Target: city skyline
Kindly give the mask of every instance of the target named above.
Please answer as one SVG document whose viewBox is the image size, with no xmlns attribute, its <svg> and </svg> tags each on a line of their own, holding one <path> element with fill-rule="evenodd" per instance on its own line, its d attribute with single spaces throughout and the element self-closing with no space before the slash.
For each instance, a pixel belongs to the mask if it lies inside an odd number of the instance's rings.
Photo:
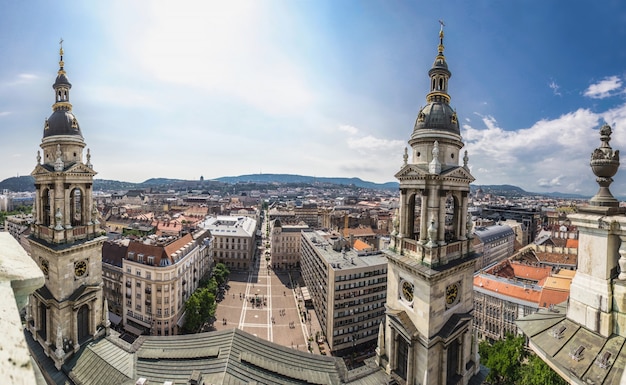
<svg viewBox="0 0 626 385">
<path fill-rule="evenodd" d="M 587 160 L 599 138 L 598 129 L 605 121 L 613 126 L 612 148 L 626 149 L 625 56 L 614 43 L 625 37 L 626 6 L 614 1 L 594 8 L 581 1 L 564 7 L 541 1 L 496 3 L 483 1 L 469 5 L 455 0 L 427 7 L 416 2 L 288 2 L 284 1 L 183 3 L 173 10 L 164 2 L 86 4 L 68 1 L 52 4 L 37 0 L 34 4 L 10 4 L 0 17 L 0 40 L 6 62 L 0 71 L 0 124 L 4 137 L 0 144 L 5 163 L 0 172 L 0 179 L 32 172 L 44 123 L 54 101 L 52 87 L 58 66 L 59 38 L 63 38 L 65 69 L 73 86 L 70 99 L 100 178 L 139 182 L 154 177 L 193 179 L 260 173 L 279 173 L 334 177 L 355 177 L 379 183 L 394 181 L 416 117 L 428 91 L 428 73 L 437 52 L 439 18 L 445 22 L 445 53 L 452 75 L 449 92 L 459 116 L 470 168 L 478 185 L 513 184 L 534 192 L 554 191 L 593 194 L 597 188 Z M 618 174 L 611 190 L 621 196 L 626 181 Z"/>
</svg>

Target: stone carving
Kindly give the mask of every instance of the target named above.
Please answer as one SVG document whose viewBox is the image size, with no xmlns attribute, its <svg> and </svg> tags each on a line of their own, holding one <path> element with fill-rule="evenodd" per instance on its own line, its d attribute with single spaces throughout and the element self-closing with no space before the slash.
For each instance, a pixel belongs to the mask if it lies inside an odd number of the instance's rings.
<svg viewBox="0 0 626 385">
<path fill-rule="evenodd" d="M 403 161 L 403 166 L 406 166 L 408 162 L 408 150 L 406 146 L 404 150 Z"/>
<path fill-rule="evenodd" d="M 59 231 L 64 229 L 62 225 L 63 216 L 60 208 L 58 208 L 56 209 L 55 218 L 55 230 Z"/>
<path fill-rule="evenodd" d="M 596 176 L 596 181 L 600 187 L 597 193 L 590 201 L 591 206 L 612 207 L 618 207 L 619 203 L 610 192 L 609 187 L 613 181 L 612 177 L 617 173 L 619 166 L 619 150 L 613 150 L 609 144 L 612 131 L 610 125 L 606 124 L 600 128 L 600 134 L 601 146 L 592 152 L 590 164 L 593 172 Z"/>
<path fill-rule="evenodd" d="M 62 330 L 60 325 L 58 325 L 57 329 L 55 345 L 56 344 L 55 356 L 56 354 L 57 358 L 61 358 L 63 357 L 65 353 L 63 349 L 63 345 Z"/>
<path fill-rule="evenodd" d="M 92 168 L 93 167 L 91 163 L 91 160 L 90 149 L 87 149 L 87 153 L 86 158 L 87 161 L 86 166 L 90 168 Z"/>
<path fill-rule="evenodd" d="M 41 155 L 39 149 L 37 152 L 37 164 L 41 164 Z"/>
<path fill-rule="evenodd" d="M 434 174 L 440 174 L 441 170 L 441 164 L 439 160 L 439 151 L 440 153 L 438 141 L 434 141 L 434 146 L 432 151 L 433 159 L 430 163 L 429 166 L 429 173 Z"/>
<path fill-rule="evenodd" d="M 57 145 L 56 156 L 56 160 L 54 166 L 54 170 L 58 172 L 63 170 L 64 166 L 62 158 L 62 153 L 60 147 L 60 145 Z"/>
<path fill-rule="evenodd" d="M 437 230 L 437 229 L 435 217 L 434 214 L 431 218 L 430 224 L 427 231 L 429 240 L 428 245 L 431 246 L 436 244 Z"/>
</svg>

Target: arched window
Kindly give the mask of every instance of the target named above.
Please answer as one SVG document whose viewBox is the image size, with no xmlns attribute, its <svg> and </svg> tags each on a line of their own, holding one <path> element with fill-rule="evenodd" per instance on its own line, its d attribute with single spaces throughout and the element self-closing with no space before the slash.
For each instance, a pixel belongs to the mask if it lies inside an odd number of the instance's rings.
<svg viewBox="0 0 626 385">
<path fill-rule="evenodd" d="M 50 190 L 46 187 L 42 192 L 41 200 L 42 210 L 42 222 L 44 226 L 50 226 L 51 222 L 51 203 Z"/>
<path fill-rule="evenodd" d="M 83 220 L 84 211 L 83 208 L 83 202 L 82 193 L 79 188 L 74 188 L 70 193 L 71 226 L 77 226 L 84 225 Z"/>
<path fill-rule="evenodd" d="M 445 210 L 446 208 L 445 225 L 445 241 L 448 242 L 453 241 L 458 239 L 460 235 L 460 214 L 460 206 L 455 196 L 453 195 L 447 195 Z"/>
<path fill-rule="evenodd" d="M 444 89 L 443 84 L 444 84 L 443 79 L 444 78 L 439 78 L 439 90 L 443 90 Z"/>
</svg>

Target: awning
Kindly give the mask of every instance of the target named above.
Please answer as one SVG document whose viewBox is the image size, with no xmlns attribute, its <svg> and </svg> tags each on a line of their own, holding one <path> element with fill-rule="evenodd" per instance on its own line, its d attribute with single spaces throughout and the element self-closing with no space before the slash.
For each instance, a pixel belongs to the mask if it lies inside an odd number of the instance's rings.
<svg viewBox="0 0 626 385">
<path fill-rule="evenodd" d="M 108 313 L 109 319 L 111 322 L 112 323 L 118 325 L 121 323 L 122 319 L 123 318 L 114 313 L 109 311 Z"/>
<path fill-rule="evenodd" d="M 133 334 L 137 336 L 139 336 L 143 334 L 143 330 L 142 330 L 131 325 L 127 325 L 124 325 L 124 329 L 130 333 Z"/>
<path fill-rule="evenodd" d="M 179 327 L 182 327 L 184 323 L 186 315 L 186 310 L 179 318 L 176 325 Z"/>
</svg>

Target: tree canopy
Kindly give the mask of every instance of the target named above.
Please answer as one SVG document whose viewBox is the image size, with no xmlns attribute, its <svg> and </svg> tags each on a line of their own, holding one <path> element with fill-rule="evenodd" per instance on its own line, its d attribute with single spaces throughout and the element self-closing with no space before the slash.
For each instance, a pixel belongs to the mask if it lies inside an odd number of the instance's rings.
<svg viewBox="0 0 626 385">
<path fill-rule="evenodd" d="M 482 364 L 489 368 L 489 373 L 485 381 L 494 385 L 512 385 L 516 384 L 525 385 L 566 385 L 567 383 L 537 356 L 525 349 L 524 344 L 524 337 L 518 336 L 508 335 L 505 339 L 497 341 L 492 344 L 486 341 L 480 342 L 479 349 Z"/>
</svg>

